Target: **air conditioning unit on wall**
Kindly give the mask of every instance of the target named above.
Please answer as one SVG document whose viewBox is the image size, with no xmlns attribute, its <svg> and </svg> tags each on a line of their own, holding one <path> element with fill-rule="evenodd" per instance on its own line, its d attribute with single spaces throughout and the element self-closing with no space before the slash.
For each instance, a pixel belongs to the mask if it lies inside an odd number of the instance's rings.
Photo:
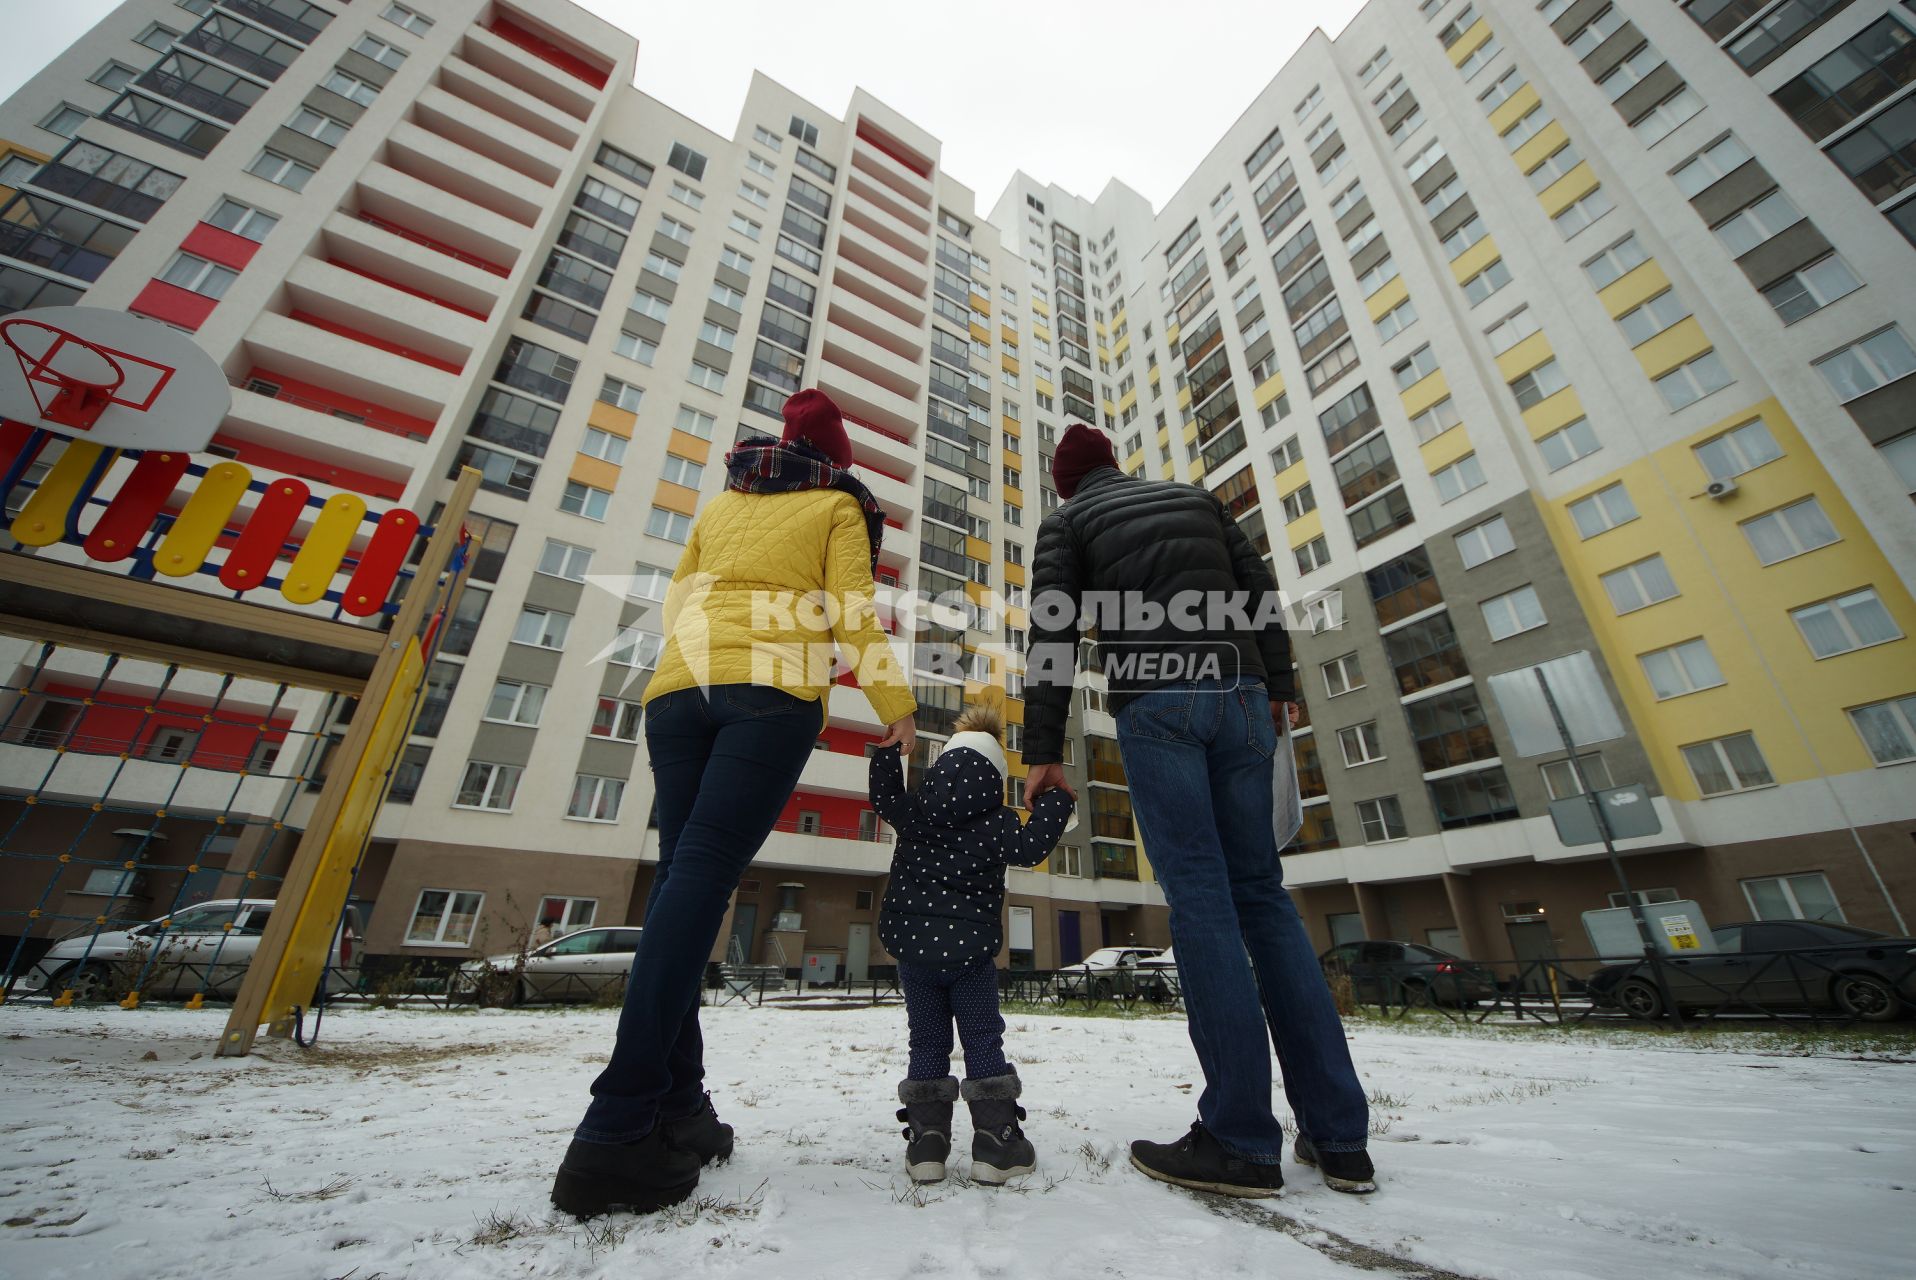
<svg viewBox="0 0 1916 1280">
<path fill-rule="evenodd" d="M 1711 480 L 1701 495 L 1714 500 L 1722 500 L 1737 493 L 1738 487 L 1736 480 L 1729 478 Z"/>
</svg>

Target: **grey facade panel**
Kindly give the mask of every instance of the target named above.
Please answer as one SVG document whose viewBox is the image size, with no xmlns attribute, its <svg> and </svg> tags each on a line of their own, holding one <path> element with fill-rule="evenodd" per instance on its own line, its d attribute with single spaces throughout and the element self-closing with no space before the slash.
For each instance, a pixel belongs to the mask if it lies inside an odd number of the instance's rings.
<svg viewBox="0 0 1916 1280">
<path fill-rule="evenodd" d="M 1340 239 L 1349 235 L 1371 216 L 1372 208 L 1368 195 L 1359 199 L 1358 203 L 1337 220 L 1337 228 Z"/>
<path fill-rule="evenodd" d="M 1776 181 L 1759 162 L 1750 159 L 1693 197 L 1691 203 L 1707 226 L 1715 225 L 1776 187 Z"/>
<path fill-rule="evenodd" d="M 322 87 L 314 86 L 303 99 L 304 104 L 349 126 L 355 125 L 363 116 L 366 109 L 358 103 Z"/>
<path fill-rule="evenodd" d="M 1916 423 L 1916 378 L 1904 377 L 1846 404 L 1845 408 L 1872 445 L 1880 446 L 1897 437 L 1908 433 Z"/>
<path fill-rule="evenodd" d="M 742 316 L 740 312 L 708 298 L 703 318 L 723 327 L 739 331 L 742 324 Z"/>
<path fill-rule="evenodd" d="M 637 312 L 628 310 L 621 322 L 624 330 L 656 345 L 662 341 L 664 336 L 664 326 L 660 321 Z"/>
<path fill-rule="evenodd" d="M 1379 119 L 1386 133 L 1395 128 L 1417 108 L 1418 102 L 1413 93 L 1406 91 L 1393 101 Z"/>
<path fill-rule="evenodd" d="M 1615 104 L 1624 120 L 1634 125 L 1652 109 L 1684 85 L 1684 80 L 1670 63 L 1665 62 L 1619 97 Z"/>
<path fill-rule="evenodd" d="M 1332 134 L 1311 153 L 1311 161 L 1314 169 L 1321 168 L 1326 161 L 1344 147 L 1341 138 L 1341 130 L 1333 130 Z"/>
<path fill-rule="evenodd" d="M 1778 281 L 1786 275 L 1822 257 L 1831 251 L 1832 246 L 1810 219 L 1803 218 L 1737 259 L 1737 264 L 1756 287 L 1763 288 Z"/>
<path fill-rule="evenodd" d="M 476 728 L 470 741 L 468 757 L 473 760 L 500 764 L 523 765 L 529 762 L 537 732 L 530 727 L 512 726 L 482 721 Z"/>
<path fill-rule="evenodd" d="M 1423 174 L 1414 182 L 1413 188 L 1419 201 L 1426 199 L 1452 177 L 1456 174 L 1453 160 L 1447 154 Z"/>
<path fill-rule="evenodd" d="M 1601 79 L 1645 43 L 1645 35 L 1632 23 L 1627 21 L 1583 59 L 1582 66 L 1593 82 Z"/>
<path fill-rule="evenodd" d="M 1265 314 L 1267 309 L 1262 296 L 1254 297 L 1241 311 L 1236 313 L 1236 324 L 1240 333 L 1259 317 Z"/>
<path fill-rule="evenodd" d="M 325 164 L 333 156 L 333 149 L 306 135 L 282 126 L 274 131 L 266 145 L 277 152 L 316 169 Z"/>
<path fill-rule="evenodd" d="M 644 692 L 652 674 L 650 670 L 619 664 L 605 663 L 601 679 L 600 696 L 635 702 L 643 702 Z"/>
<path fill-rule="evenodd" d="M 582 746 L 577 767 L 578 773 L 622 779 L 628 779 L 632 776 L 636 759 L 636 744 L 616 741 L 599 737 L 588 737 Z"/>
<path fill-rule="evenodd" d="M 694 358 L 699 362 L 724 372 L 730 372 L 732 353 L 701 339 L 695 343 Z"/>
<path fill-rule="evenodd" d="M 541 608 L 558 610 L 569 613 L 576 613 L 583 589 L 582 584 L 548 574 L 534 573 L 523 598 L 526 604 Z"/>
<path fill-rule="evenodd" d="M 677 283 L 648 269 L 641 271 L 637 283 L 637 287 L 670 303 L 676 299 Z"/>
<path fill-rule="evenodd" d="M 1784 54 L 1796 44 L 1809 36 L 1838 13 L 1847 8 L 1851 0 L 1836 0 L 1823 11 L 1812 18 L 1800 29 L 1785 38 L 1773 48 L 1753 60 L 1744 70 L 1749 74 L 1754 75 Z"/>
<path fill-rule="evenodd" d="M 649 246 L 651 251 L 682 265 L 686 259 L 687 248 L 682 242 L 655 230 Z"/>
<path fill-rule="evenodd" d="M 1566 41 L 1599 13 L 1610 6 L 1610 0 L 1579 0 L 1552 22 L 1552 29 L 1561 41 Z"/>
<path fill-rule="evenodd" d="M 395 70 L 350 49 L 340 55 L 336 65 L 338 69 L 355 78 L 383 89 L 388 85 L 394 74 Z"/>
<path fill-rule="evenodd" d="M 1443 210 L 1432 222 L 1432 231 L 1441 241 L 1477 213 L 1473 199 L 1466 193 Z"/>
<path fill-rule="evenodd" d="M 1319 355 L 1328 350 L 1349 333 L 1348 319 L 1340 319 L 1300 348 L 1300 360 L 1307 365 L 1316 359 Z"/>
<path fill-rule="evenodd" d="M 1379 235 L 1366 244 L 1351 260 L 1351 269 L 1360 278 L 1390 255 L 1390 249 L 1384 236 Z"/>
<path fill-rule="evenodd" d="M 509 644 L 506 649 L 497 674 L 501 678 L 549 686 L 554 682 L 563 655 L 558 651 L 522 644 Z"/>
<path fill-rule="evenodd" d="M 1245 359 L 1247 367 L 1254 367 L 1274 351 L 1274 342 L 1271 334 L 1267 333 L 1261 336 L 1245 350 Z"/>
<path fill-rule="evenodd" d="M 743 293 L 749 293 L 751 286 L 750 276 L 729 266 L 720 265 L 715 272 L 715 280 Z"/>
<path fill-rule="evenodd" d="M 1233 235 L 1220 246 L 1220 259 L 1227 262 L 1246 245 L 1246 238 L 1241 226 Z"/>
</svg>

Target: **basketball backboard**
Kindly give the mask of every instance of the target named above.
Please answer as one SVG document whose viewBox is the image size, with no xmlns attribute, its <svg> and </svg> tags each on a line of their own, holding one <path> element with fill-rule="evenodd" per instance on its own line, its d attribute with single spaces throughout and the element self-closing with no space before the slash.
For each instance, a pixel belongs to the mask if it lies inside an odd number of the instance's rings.
<svg viewBox="0 0 1916 1280">
<path fill-rule="evenodd" d="M 189 337 L 158 322 L 108 308 L 68 306 L 31 309 L 0 318 L 0 417 L 113 448 L 195 450 L 205 448 L 231 407 L 231 392 L 221 368 Z"/>
</svg>

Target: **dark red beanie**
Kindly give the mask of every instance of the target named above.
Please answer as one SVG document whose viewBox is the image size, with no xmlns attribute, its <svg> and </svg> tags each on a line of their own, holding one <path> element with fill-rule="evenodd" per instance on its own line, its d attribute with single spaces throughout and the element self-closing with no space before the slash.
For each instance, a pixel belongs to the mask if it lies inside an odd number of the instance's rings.
<svg viewBox="0 0 1916 1280">
<path fill-rule="evenodd" d="M 841 468 L 850 466 L 853 460 L 851 446 L 839 408 L 827 395 L 817 389 L 805 389 L 788 398 L 783 408 L 785 427 L 782 439 L 787 443 L 803 440 L 822 452 Z"/>
<path fill-rule="evenodd" d="M 1085 475 L 1101 467 L 1114 467 L 1118 465 L 1110 437 L 1097 429 L 1083 423 L 1073 423 L 1060 440 L 1052 461 L 1052 477 L 1060 498 L 1071 498 Z"/>
</svg>

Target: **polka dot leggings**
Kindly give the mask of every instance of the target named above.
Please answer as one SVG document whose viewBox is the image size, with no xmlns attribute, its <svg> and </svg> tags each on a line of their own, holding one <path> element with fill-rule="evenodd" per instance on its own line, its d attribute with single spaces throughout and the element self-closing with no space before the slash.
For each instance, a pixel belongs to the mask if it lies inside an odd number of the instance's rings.
<svg viewBox="0 0 1916 1280">
<path fill-rule="evenodd" d="M 918 1080 L 943 1079 L 950 1074 L 954 1019 L 964 1051 L 967 1079 L 978 1079 L 1007 1075 L 1013 1070 L 1003 1055 L 1004 1021 L 999 1011 L 996 967 L 989 958 L 963 970 L 944 970 L 901 963 L 897 967 L 908 1016 L 911 1058 L 907 1078 Z"/>
</svg>

